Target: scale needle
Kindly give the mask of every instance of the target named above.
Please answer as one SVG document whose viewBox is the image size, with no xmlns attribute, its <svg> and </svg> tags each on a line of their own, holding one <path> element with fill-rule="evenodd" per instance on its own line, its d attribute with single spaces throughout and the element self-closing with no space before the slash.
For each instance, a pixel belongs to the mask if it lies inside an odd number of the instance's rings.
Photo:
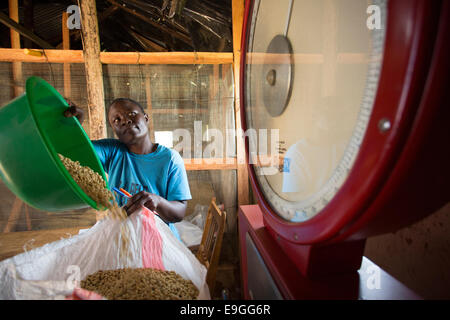
<svg viewBox="0 0 450 320">
<path fill-rule="evenodd" d="M 290 0 L 288 12 L 286 22 L 284 34 L 285 37 L 287 37 L 287 35 L 291 18 L 292 9 L 294 0 Z"/>
</svg>

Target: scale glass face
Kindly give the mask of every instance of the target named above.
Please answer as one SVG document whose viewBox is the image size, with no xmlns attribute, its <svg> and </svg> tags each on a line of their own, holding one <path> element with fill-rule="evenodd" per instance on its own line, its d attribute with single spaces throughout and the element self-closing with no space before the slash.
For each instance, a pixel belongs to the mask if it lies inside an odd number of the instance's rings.
<svg viewBox="0 0 450 320">
<path fill-rule="evenodd" d="M 355 1 L 311 0 L 307 1 L 271 0 L 255 1 L 248 20 L 247 43 L 244 78 L 245 93 L 246 133 L 249 137 L 249 162 L 253 165 L 258 183 L 261 190 L 274 211 L 286 221 L 301 222 L 312 218 L 328 204 L 345 182 L 360 148 L 372 111 L 379 81 L 385 39 L 387 8 L 386 1 Z M 388 122 L 379 125 L 389 126 Z"/>
</svg>

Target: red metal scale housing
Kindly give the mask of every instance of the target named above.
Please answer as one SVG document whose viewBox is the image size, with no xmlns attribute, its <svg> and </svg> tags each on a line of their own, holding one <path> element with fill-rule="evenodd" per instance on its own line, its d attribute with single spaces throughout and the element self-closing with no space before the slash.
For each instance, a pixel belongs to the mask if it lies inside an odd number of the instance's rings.
<svg viewBox="0 0 450 320">
<path fill-rule="evenodd" d="M 373 109 L 365 135 L 353 166 L 346 181 L 335 196 L 322 211 L 307 221 L 298 223 L 288 222 L 277 215 L 261 191 L 253 165 L 248 165 L 251 183 L 258 205 L 241 206 L 239 212 L 239 231 L 241 250 L 241 265 L 242 287 L 244 298 L 250 298 L 248 279 L 253 267 L 248 262 L 248 247 L 246 237 L 250 237 L 282 298 L 288 299 L 319 298 L 358 298 L 358 271 L 361 265 L 365 242 L 368 237 L 395 231 L 411 224 L 434 212 L 450 200 L 448 184 L 450 177 L 450 96 L 448 86 L 450 82 L 450 48 L 448 38 L 450 31 L 450 3 L 446 1 L 415 1 L 389 1 L 388 6 L 387 26 L 381 73 Z M 245 106 L 246 100 L 245 83 L 247 47 L 253 1 L 247 1 L 243 27 L 240 95 L 243 130 L 247 129 Z M 379 128 L 380 119 L 390 119 L 391 129 L 383 133 Z M 247 162 L 249 146 L 246 140 Z"/>
</svg>

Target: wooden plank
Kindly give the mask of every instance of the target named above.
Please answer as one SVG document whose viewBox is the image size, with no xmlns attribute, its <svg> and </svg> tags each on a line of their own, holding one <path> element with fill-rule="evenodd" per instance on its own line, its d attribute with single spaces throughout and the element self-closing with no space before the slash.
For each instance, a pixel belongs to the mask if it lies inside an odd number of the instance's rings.
<svg viewBox="0 0 450 320">
<path fill-rule="evenodd" d="M 8 49 L 0 48 L 0 61 L 7 62 L 27 62 L 44 63 L 48 62 L 53 63 L 84 63 L 83 52 L 82 50 L 43 50 L 35 49 L 31 50 L 17 49 Z"/>
<path fill-rule="evenodd" d="M 70 35 L 69 30 L 67 27 L 67 23 L 68 15 L 66 11 L 64 11 L 62 15 L 62 41 L 63 39 L 62 45 L 64 50 L 70 50 Z M 71 96 L 71 79 L 70 64 L 68 63 L 64 63 L 63 67 L 64 87 L 64 93 L 65 97 L 70 98 Z"/>
<path fill-rule="evenodd" d="M 233 170 L 237 169 L 237 162 L 236 158 L 205 158 L 197 159 L 193 158 L 191 159 L 183 159 L 185 167 L 187 171 L 206 170 Z"/>
<path fill-rule="evenodd" d="M 101 62 L 105 64 L 162 64 L 231 64 L 233 61 L 233 55 L 230 53 L 197 52 L 143 52 L 139 53 L 135 52 L 101 52 Z"/>
<path fill-rule="evenodd" d="M 109 52 L 100 52 L 100 62 L 104 64 L 171 64 L 233 64 L 233 53 L 197 52 Z M 12 49 L 0 48 L 0 61 L 7 62 L 28 62 L 43 63 L 47 62 L 54 63 L 84 63 L 83 50 L 42 50 L 36 49 L 32 51 L 39 54 L 38 56 L 27 54 L 23 49 Z"/>
<path fill-rule="evenodd" d="M 233 63 L 233 53 L 191 52 L 100 52 L 100 61 L 104 64 L 145 64 L 213 64 L 217 65 Z M 0 61 L 6 62 L 65 63 L 84 63 L 83 52 L 80 50 L 50 50 L 34 49 L 30 51 L 40 54 L 39 56 L 29 55 L 22 49 L 16 49 L 0 48 Z M 266 63 L 273 64 L 282 61 L 286 61 L 282 54 L 248 53 L 249 63 L 256 64 L 261 64 Z M 337 53 L 337 63 L 344 64 L 363 64 L 371 61 L 367 54 L 346 52 L 348 53 Z M 323 54 L 294 54 L 293 59 L 295 64 L 323 64 L 324 60 Z M 225 68 L 224 71 L 229 71 Z"/>
<path fill-rule="evenodd" d="M 235 94 L 235 113 L 236 129 L 238 133 L 242 131 L 241 117 L 240 88 L 240 71 L 241 45 L 244 11 L 244 0 L 232 0 L 232 18 L 233 40 L 233 59 Z M 249 202 L 249 190 L 248 171 L 245 159 L 245 150 L 244 137 L 238 134 L 236 139 L 237 165 L 238 203 L 239 205 L 248 204 Z M 229 217 L 232 219 L 235 217 Z"/>
<path fill-rule="evenodd" d="M 13 232 L 0 234 L 0 261 L 24 252 L 24 247 L 29 250 L 33 248 L 39 247 L 51 242 L 57 241 L 64 237 L 65 238 L 78 234 L 80 229 L 90 228 L 90 225 L 85 227 L 69 228 L 48 230 Z"/>
<path fill-rule="evenodd" d="M 211 261 L 207 272 L 206 281 L 208 284 L 209 288 L 213 293 L 215 288 L 216 276 L 218 267 L 221 253 L 222 244 L 224 231 L 225 231 L 226 215 L 226 211 L 221 211 L 217 206 L 214 200 L 213 205 L 213 213 L 215 217 L 214 221 L 215 220 L 218 226 L 214 245 L 213 245 Z"/>
<path fill-rule="evenodd" d="M 96 4 L 95 0 L 83 0 L 81 3 L 81 10 L 83 53 L 85 60 L 85 70 L 88 98 L 89 127 L 90 137 L 93 140 L 101 139 L 107 137 L 106 126 L 106 121 L 104 101 L 104 93 L 102 67 L 100 60 L 100 43 L 98 27 Z"/>
</svg>

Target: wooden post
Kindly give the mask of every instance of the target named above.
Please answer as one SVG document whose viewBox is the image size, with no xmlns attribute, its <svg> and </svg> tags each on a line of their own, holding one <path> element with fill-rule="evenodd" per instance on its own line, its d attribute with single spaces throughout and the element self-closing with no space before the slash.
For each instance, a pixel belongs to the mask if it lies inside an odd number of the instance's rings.
<svg viewBox="0 0 450 320">
<path fill-rule="evenodd" d="M 9 216 L 7 224 L 4 228 L 3 232 L 11 232 L 16 226 L 20 216 L 22 205 L 23 203 L 26 206 L 18 197 L 16 197 Z M 22 62 L 12 62 L 12 71 L 14 86 L 14 97 L 21 95 L 24 91 L 23 87 L 22 70 Z M 13 20 L 18 23 L 19 22 L 18 5 L 18 0 L 9 0 L 9 17 Z M 11 49 L 20 49 L 20 34 L 12 28 L 10 29 Z M 25 212 L 25 217 L 27 220 L 27 225 L 29 230 L 31 230 L 31 223 L 28 211 L 27 209 Z"/>
<path fill-rule="evenodd" d="M 232 233 L 236 232 L 236 228 L 237 196 L 239 188 L 236 188 L 236 184 L 234 176 L 231 171 L 221 170 L 220 171 L 210 172 L 211 179 L 213 184 L 216 196 L 224 206 L 227 211 L 226 227 L 225 229 L 227 233 Z M 228 143 L 227 138 L 227 113 L 230 106 L 230 99 L 228 95 L 227 96 L 228 82 L 225 86 L 225 90 L 222 90 L 221 82 L 229 81 L 226 70 L 230 70 L 229 65 L 221 66 L 214 66 L 211 83 L 216 83 L 212 88 L 212 103 L 214 103 L 216 112 L 214 114 L 210 114 L 210 122 L 213 128 L 221 128 L 225 144 Z M 227 158 L 228 145 L 224 151 L 223 164 L 237 163 L 236 158 Z M 222 77 L 220 77 L 220 71 L 222 71 Z M 237 169 L 237 165 L 233 168 Z"/>
<path fill-rule="evenodd" d="M 81 3 L 81 13 L 83 50 L 88 97 L 89 128 L 90 138 L 94 140 L 101 139 L 106 137 L 106 122 L 104 102 L 104 92 L 102 70 L 102 66 L 100 60 L 100 44 L 98 28 L 96 5 L 95 0 L 83 0 Z"/>
<path fill-rule="evenodd" d="M 12 70 L 14 85 L 14 97 L 20 96 L 23 92 L 22 73 L 22 62 L 12 62 Z M 18 5 L 18 0 L 9 0 L 9 15 L 11 19 L 18 23 L 19 22 Z M 21 45 L 20 44 L 20 34 L 12 28 L 10 29 L 11 49 L 20 49 Z"/>
<path fill-rule="evenodd" d="M 145 72 L 145 87 L 147 106 L 147 113 L 149 117 L 149 127 L 150 137 L 153 143 L 154 141 L 155 143 L 154 124 L 154 118 L 153 120 L 154 115 L 152 111 L 151 91 L 151 87 L 150 78 L 149 72 Z"/>
<path fill-rule="evenodd" d="M 217 89 L 219 97 L 218 97 L 222 113 L 221 118 L 222 116 L 222 133 L 225 140 L 226 142 L 227 132 L 227 108 L 228 104 L 226 103 L 227 99 L 227 98 L 224 94 L 221 89 L 221 84 L 220 80 L 224 81 L 226 74 L 223 69 L 227 69 L 222 65 L 220 65 L 220 68 L 214 68 L 214 79 L 216 79 L 217 83 Z M 224 155 L 224 159 L 226 156 L 228 155 Z M 219 76 L 222 75 L 222 77 Z"/>
<path fill-rule="evenodd" d="M 70 37 L 69 30 L 67 26 L 68 13 L 65 10 L 62 15 L 62 46 L 64 50 L 70 50 Z M 63 65 L 64 87 L 64 93 L 65 97 L 70 98 L 71 96 L 71 79 L 70 64 L 68 63 L 64 63 Z"/>
<path fill-rule="evenodd" d="M 245 159 L 245 150 L 244 137 L 239 135 L 242 129 L 241 122 L 241 117 L 240 110 L 241 106 L 240 101 L 240 60 L 241 54 L 240 50 L 241 44 L 242 32 L 244 13 L 244 0 L 232 0 L 232 17 L 233 39 L 233 62 L 234 76 L 235 98 L 235 115 L 237 135 L 236 147 L 238 167 L 237 172 L 238 196 L 238 205 L 249 204 L 249 185 L 247 165 Z"/>
</svg>

